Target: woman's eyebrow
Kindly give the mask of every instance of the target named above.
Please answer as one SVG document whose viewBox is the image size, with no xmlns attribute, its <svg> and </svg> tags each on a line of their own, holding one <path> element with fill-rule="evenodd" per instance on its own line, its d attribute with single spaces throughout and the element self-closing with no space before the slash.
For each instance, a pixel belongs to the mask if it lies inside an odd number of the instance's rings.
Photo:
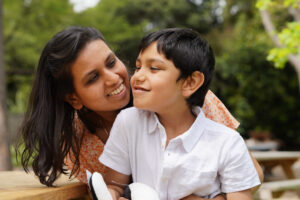
<svg viewBox="0 0 300 200">
<path fill-rule="evenodd" d="M 97 70 L 94 69 L 92 70 L 86 74 L 84 76 L 82 80 L 83 84 L 84 83 L 89 80 L 87 80 L 87 79 L 94 74 L 97 73 Z"/>
</svg>

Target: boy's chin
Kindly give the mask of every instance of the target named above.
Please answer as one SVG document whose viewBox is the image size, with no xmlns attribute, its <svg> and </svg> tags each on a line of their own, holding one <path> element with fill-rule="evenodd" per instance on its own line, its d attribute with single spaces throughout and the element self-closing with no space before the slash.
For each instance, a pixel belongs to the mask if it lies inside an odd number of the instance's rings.
<svg viewBox="0 0 300 200">
<path fill-rule="evenodd" d="M 145 110 L 152 111 L 150 107 L 149 109 L 149 106 L 147 106 L 141 103 L 137 103 L 133 102 L 133 106 L 136 108 Z"/>
</svg>

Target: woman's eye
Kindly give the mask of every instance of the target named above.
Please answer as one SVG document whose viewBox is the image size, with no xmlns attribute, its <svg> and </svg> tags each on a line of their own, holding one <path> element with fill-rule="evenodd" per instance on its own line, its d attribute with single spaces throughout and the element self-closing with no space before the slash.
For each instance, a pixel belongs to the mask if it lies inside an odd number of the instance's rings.
<svg viewBox="0 0 300 200">
<path fill-rule="evenodd" d="M 87 84 L 89 84 L 95 82 L 98 78 L 98 74 L 93 74 L 95 75 L 91 76 L 87 82 Z"/>
<path fill-rule="evenodd" d="M 112 59 L 107 63 L 107 67 L 111 67 L 110 68 L 114 66 L 116 62 L 116 61 L 115 57 L 114 59 Z"/>
</svg>

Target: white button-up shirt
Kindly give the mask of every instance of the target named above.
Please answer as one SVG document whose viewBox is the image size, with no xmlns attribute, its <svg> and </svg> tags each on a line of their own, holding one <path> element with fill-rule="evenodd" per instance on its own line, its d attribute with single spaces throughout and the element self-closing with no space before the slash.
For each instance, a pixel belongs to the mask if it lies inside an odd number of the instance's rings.
<svg viewBox="0 0 300 200">
<path fill-rule="evenodd" d="M 229 193 L 248 189 L 260 184 L 258 176 L 243 139 L 236 131 L 206 118 L 199 107 L 195 107 L 193 111 L 198 115 L 195 121 L 188 131 L 171 140 L 166 148 L 166 133 L 164 128 L 157 118 L 156 114 L 148 111 L 137 109 L 133 107 L 120 112 L 116 119 L 103 152 L 99 159 L 103 164 L 121 173 L 128 175 L 132 175 L 134 182 L 140 182 L 148 185 L 155 189 L 159 194 L 161 200 L 177 200 L 187 196 L 193 194 L 206 198 L 211 198 L 220 193 Z"/>
</svg>

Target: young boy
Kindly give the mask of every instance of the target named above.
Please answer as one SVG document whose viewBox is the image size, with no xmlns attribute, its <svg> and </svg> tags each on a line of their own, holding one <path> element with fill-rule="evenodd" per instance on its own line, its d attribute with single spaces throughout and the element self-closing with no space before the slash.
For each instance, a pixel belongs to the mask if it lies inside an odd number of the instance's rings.
<svg viewBox="0 0 300 200">
<path fill-rule="evenodd" d="M 136 62 L 136 70 L 131 80 L 131 84 L 134 98 L 134 107 L 121 111 L 114 124 L 100 160 L 103 164 L 109 167 L 105 178 L 107 183 L 114 184 L 109 186 L 111 192 L 114 199 L 118 199 L 122 191 L 120 184 L 128 184 L 130 175 L 132 175 L 133 182 L 139 182 L 149 185 L 158 192 L 161 200 L 176 200 L 184 198 L 189 199 L 196 199 L 211 198 L 221 193 L 226 193 L 227 200 L 240 199 L 246 200 L 252 199 L 250 189 L 260 184 L 258 176 L 254 167 L 243 139 L 237 132 L 233 130 L 206 118 L 200 108 L 203 102 L 213 76 L 215 60 L 212 50 L 205 40 L 201 39 L 197 33 L 189 29 L 173 28 L 175 29 L 166 29 L 148 34 L 141 42 L 139 55 Z"/>
</svg>

